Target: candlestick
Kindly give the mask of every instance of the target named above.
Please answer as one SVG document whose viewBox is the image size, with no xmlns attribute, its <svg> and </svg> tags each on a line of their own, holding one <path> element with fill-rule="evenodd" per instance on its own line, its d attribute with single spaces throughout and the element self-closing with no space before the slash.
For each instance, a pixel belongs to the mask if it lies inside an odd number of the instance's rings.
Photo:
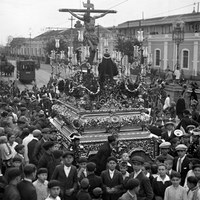
<svg viewBox="0 0 200 200">
<path fill-rule="evenodd" d="M 90 53 L 89 48 L 89 46 L 86 46 L 86 57 L 89 57 Z"/>
</svg>

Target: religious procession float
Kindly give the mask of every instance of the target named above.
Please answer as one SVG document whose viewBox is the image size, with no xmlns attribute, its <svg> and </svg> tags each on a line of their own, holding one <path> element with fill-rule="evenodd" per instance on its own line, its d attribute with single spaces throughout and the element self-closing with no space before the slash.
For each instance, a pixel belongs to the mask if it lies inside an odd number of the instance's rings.
<svg viewBox="0 0 200 200">
<path fill-rule="evenodd" d="M 94 10 L 82 10 L 89 17 L 82 19 L 75 14 L 72 9 L 67 9 L 67 11 L 77 18 L 84 21 L 85 28 L 84 37 L 85 44 L 89 49 L 89 58 L 82 62 L 77 61 L 77 66 L 69 65 L 68 78 L 59 82 L 58 87 L 62 97 L 56 101 L 52 108 L 52 117 L 50 120 L 52 124 L 56 127 L 66 140 L 66 143 L 70 143 L 74 136 L 80 136 L 80 142 L 86 151 L 96 151 L 101 144 L 106 141 L 108 136 L 112 134 L 116 136 L 118 140 L 118 148 L 120 152 L 123 152 L 123 148 L 129 151 L 136 148 L 141 148 L 146 152 L 150 152 L 150 156 L 154 158 L 157 153 L 157 149 L 155 136 L 148 131 L 145 127 L 150 121 L 150 116 L 148 112 L 148 97 L 146 90 L 146 84 L 141 73 L 139 73 L 135 81 L 130 74 L 130 68 L 127 66 L 122 69 L 121 63 L 111 58 L 112 57 L 108 52 L 104 52 L 102 59 L 99 63 L 93 62 L 98 42 L 97 35 L 92 31 L 94 26 L 90 12 L 94 12 Z M 84 55 L 84 47 L 82 52 Z"/>
</svg>

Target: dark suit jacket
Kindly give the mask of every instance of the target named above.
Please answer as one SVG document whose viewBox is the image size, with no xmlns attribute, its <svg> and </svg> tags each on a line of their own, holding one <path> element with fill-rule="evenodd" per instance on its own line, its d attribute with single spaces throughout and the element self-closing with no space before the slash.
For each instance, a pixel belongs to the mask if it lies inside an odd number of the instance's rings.
<svg viewBox="0 0 200 200">
<path fill-rule="evenodd" d="M 186 132 L 186 127 L 189 125 L 193 125 L 197 127 L 199 126 L 199 123 L 192 119 L 188 117 L 184 117 L 179 123 L 176 128 L 179 129 L 180 129 L 181 125 L 183 127 Z"/>
<path fill-rule="evenodd" d="M 107 142 L 105 142 L 100 148 L 97 153 L 95 157 L 96 167 L 96 172 L 99 176 L 103 170 L 106 170 L 107 160 L 109 156 L 110 158 L 112 151 L 112 150 L 109 143 Z"/>
<path fill-rule="evenodd" d="M 99 187 L 103 189 L 103 185 L 102 180 L 100 176 L 96 176 L 95 174 L 89 174 L 87 177 L 89 181 L 89 186 L 90 184 L 88 191 L 90 195 L 93 199 L 94 195 L 93 194 L 93 189 L 96 189 L 94 188 Z"/>
<path fill-rule="evenodd" d="M 137 179 L 139 180 L 140 184 L 140 189 L 138 194 L 137 195 L 138 200 L 152 200 L 154 195 L 153 192 L 150 182 L 149 178 L 146 177 L 143 172 L 140 172 L 136 178 Z M 130 178 L 133 178 L 134 177 L 134 173 L 131 173 Z"/>
<path fill-rule="evenodd" d="M 189 170 L 189 165 L 190 161 L 188 157 L 186 156 L 182 162 L 181 167 L 181 181 L 180 185 L 183 186 L 184 184 L 187 173 Z M 178 158 L 177 156 L 174 160 L 173 164 L 173 168 L 172 169 L 176 171 Z"/>
<path fill-rule="evenodd" d="M 64 193 L 65 191 L 65 190 L 73 188 L 76 190 L 77 190 L 78 180 L 77 175 L 77 171 L 76 167 L 72 165 L 68 177 L 66 177 L 64 170 L 64 165 L 58 165 L 60 166 L 56 166 L 56 167 L 51 178 L 51 180 L 56 180 L 60 181 L 61 185 L 61 188 Z"/>
<path fill-rule="evenodd" d="M 149 125 L 148 129 L 150 132 L 158 136 L 161 136 L 162 130 L 162 129 L 154 125 L 150 126 Z"/>
<path fill-rule="evenodd" d="M 22 180 L 17 186 L 18 189 L 21 196 L 21 200 L 37 200 L 37 195 L 36 190 L 34 186 L 31 182 L 24 180 Z"/>
<path fill-rule="evenodd" d="M 108 168 L 107 170 L 104 170 L 101 174 L 101 176 L 103 184 L 103 188 L 105 192 L 105 199 L 112 200 L 116 200 L 121 196 L 123 184 L 123 178 L 121 173 L 117 170 L 115 170 L 113 178 L 111 179 Z M 106 192 L 106 187 L 113 188 L 119 189 L 118 190 L 116 193 L 110 194 Z"/>
<path fill-rule="evenodd" d="M 36 144 L 36 143 L 39 141 L 33 138 L 33 140 L 32 141 L 28 143 L 27 148 L 28 146 L 28 154 L 29 162 L 33 164 L 37 165 L 37 162 L 34 162 L 33 155 Z"/>
<path fill-rule="evenodd" d="M 39 160 L 42 156 L 45 151 L 43 147 L 44 142 L 43 138 L 37 142 L 34 149 L 33 156 L 33 160 L 36 165 L 37 165 Z"/>
<path fill-rule="evenodd" d="M 3 196 L 3 200 L 21 200 L 21 197 L 19 192 L 16 186 L 14 185 L 9 184 L 9 185 L 6 186 L 5 191 Z"/>
<path fill-rule="evenodd" d="M 40 159 L 38 163 L 38 169 L 41 168 L 47 168 L 48 170 L 48 180 L 50 180 L 53 173 L 55 169 L 56 165 L 56 161 L 54 157 L 53 153 L 50 153 L 50 154 L 46 152 L 44 152 L 44 153 Z"/>
<path fill-rule="evenodd" d="M 177 136 L 174 135 L 174 131 L 173 130 L 169 138 L 168 134 L 167 130 L 166 130 L 162 132 L 161 137 L 163 139 L 166 141 L 171 142 L 169 141 Z"/>
<path fill-rule="evenodd" d="M 123 194 L 118 200 L 133 200 L 133 197 L 127 192 Z"/>
</svg>

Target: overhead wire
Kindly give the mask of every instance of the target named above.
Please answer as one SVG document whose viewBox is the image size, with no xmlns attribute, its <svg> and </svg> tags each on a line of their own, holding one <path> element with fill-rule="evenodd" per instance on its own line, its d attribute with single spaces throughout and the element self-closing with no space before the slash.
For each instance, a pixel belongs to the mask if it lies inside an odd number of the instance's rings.
<svg viewBox="0 0 200 200">
<path fill-rule="evenodd" d="M 165 15 L 163 14 L 171 12 L 178 10 L 182 10 L 181 9 L 189 7 L 194 5 L 194 3 L 190 4 L 177 8 L 164 12 L 161 12 L 151 16 L 148 18 L 155 17 L 161 15 Z"/>
</svg>

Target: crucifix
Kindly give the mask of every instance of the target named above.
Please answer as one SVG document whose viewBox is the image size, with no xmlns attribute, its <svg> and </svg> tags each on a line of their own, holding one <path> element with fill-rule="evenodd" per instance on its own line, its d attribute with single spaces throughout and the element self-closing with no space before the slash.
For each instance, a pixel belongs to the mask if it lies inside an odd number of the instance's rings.
<svg viewBox="0 0 200 200">
<path fill-rule="evenodd" d="M 84 45 L 88 45 L 90 50 L 90 55 L 88 61 L 92 66 L 93 62 L 97 48 L 99 41 L 99 39 L 96 33 L 95 32 L 95 19 L 101 18 L 107 14 L 112 13 L 116 13 L 116 11 L 114 10 L 98 10 L 100 9 L 95 10 L 94 8 L 94 4 L 91 3 L 90 0 L 87 0 L 87 3 L 83 3 L 83 7 L 87 9 L 59 9 L 59 12 L 68 12 L 73 16 L 78 19 L 84 22 L 85 29 L 84 32 Z M 96 16 L 91 16 L 90 14 L 92 13 L 101 13 L 100 15 Z M 83 16 L 75 14 L 76 13 L 84 13 L 84 15 Z"/>
</svg>

